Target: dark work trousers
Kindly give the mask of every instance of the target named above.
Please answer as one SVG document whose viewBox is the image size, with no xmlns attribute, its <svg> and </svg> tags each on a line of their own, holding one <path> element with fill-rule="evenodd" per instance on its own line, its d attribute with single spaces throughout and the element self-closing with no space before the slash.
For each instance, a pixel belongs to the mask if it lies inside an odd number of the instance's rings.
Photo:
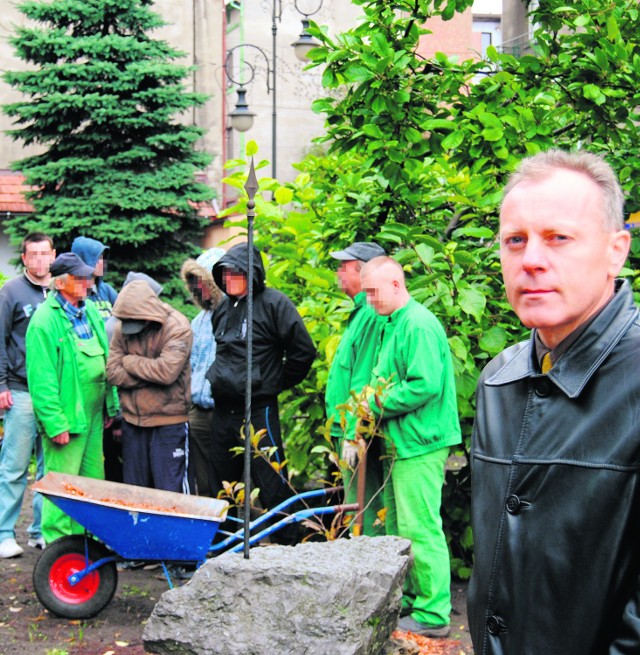
<svg viewBox="0 0 640 655">
<path fill-rule="evenodd" d="M 105 474 L 105 479 L 109 481 L 123 483 L 122 447 L 121 438 L 115 439 L 113 435 L 113 430 L 116 425 L 115 422 L 112 426 L 104 429 L 103 436 L 103 447 Z M 117 420 L 117 426 L 120 427 L 120 420 Z"/>
<path fill-rule="evenodd" d="M 201 496 L 211 497 L 216 495 L 218 489 L 213 471 L 212 458 L 214 424 L 213 419 L 213 408 L 204 408 L 193 405 L 189 413 L 189 462 L 195 479 L 196 493 Z"/>
<path fill-rule="evenodd" d="M 287 470 L 284 466 L 278 474 L 269 462 L 284 462 L 285 456 L 283 448 L 277 401 L 266 405 L 252 407 L 251 420 L 255 432 L 265 429 L 265 433 L 258 445 L 263 454 L 269 456 L 268 450 L 275 446 L 277 451 L 270 456 L 270 460 L 252 453 L 251 466 L 251 476 L 253 485 L 259 489 L 260 502 L 263 508 L 270 509 L 295 494 L 288 483 Z M 222 481 L 233 482 L 243 482 L 244 455 L 232 453 L 230 449 L 243 445 L 244 433 L 244 409 L 230 409 L 224 407 L 224 403 L 220 402 L 214 407 L 212 440 L 213 444 L 212 460 L 217 489 L 222 489 Z M 271 540 L 279 544 L 292 545 L 296 543 L 298 531 L 297 525 L 293 524 L 281 529 L 271 536 Z"/>
<path fill-rule="evenodd" d="M 123 469 L 124 483 L 175 492 L 190 493 L 187 477 L 188 445 L 187 440 L 187 423 L 153 427 L 140 427 L 123 420 L 122 425 Z"/>
</svg>

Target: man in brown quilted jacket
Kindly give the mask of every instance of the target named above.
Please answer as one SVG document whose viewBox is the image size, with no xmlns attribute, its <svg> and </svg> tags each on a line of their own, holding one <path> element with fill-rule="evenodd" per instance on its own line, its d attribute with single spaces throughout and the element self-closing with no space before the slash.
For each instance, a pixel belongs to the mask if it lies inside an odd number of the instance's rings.
<svg viewBox="0 0 640 655">
<path fill-rule="evenodd" d="M 192 331 L 188 319 L 169 305 L 160 300 L 147 281 L 140 280 L 132 282 L 123 288 L 113 308 L 113 314 L 119 321 L 115 328 L 107 365 L 108 380 L 118 387 L 122 412 L 123 477 L 125 483 L 172 491 L 188 493 L 187 472 L 187 426 L 190 403 L 190 354 L 192 342 Z"/>
</svg>

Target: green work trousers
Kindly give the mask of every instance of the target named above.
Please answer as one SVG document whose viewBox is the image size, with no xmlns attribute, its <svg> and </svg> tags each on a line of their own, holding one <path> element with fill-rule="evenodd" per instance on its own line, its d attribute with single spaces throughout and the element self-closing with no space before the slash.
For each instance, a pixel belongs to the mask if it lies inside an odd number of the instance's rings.
<svg viewBox="0 0 640 655">
<path fill-rule="evenodd" d="M 385 525 L 387 535 L 396 535 L 409 539 L 412 544 L 413 561 L 406 580 L 402 602 L 404 607 L 412 607 L 412 618 L 423 624 L 440 625 L 450 624 L 451 601 L 450 590 L 451 581 L 449 553 L 440 515 L 444 469 L 450 448 L 443 448 L 425 455 L 406 459 L 385 460 L 385 467 L 391 465 L 391 479 L 385 487 L 384 500 L 387 511 Z"/>
<path fill-rule="evenodd" d="M 54 472 L 70 474 L 99 479 L 104 479 L 103 439 L 103 421 L 106 386 L 106 372 L 105 355 L 95 335 L 90 339 L 76 339 L 76 343 L 84 408 L 88 423 L 86 433 L 71 434 L 69 443 L 64 445 L 54 443 L 48 436 L 43 439 L 43 448 L 45 473 Z M 83 534 L 85 529 L 45 497 L 42 512 L 42 534 L 47 544 L 65 535 Z"/>
<path fill-rule="evenodd" d="M 381 457 L 381 446 L 379 437 L 368 441 L 365 481 L 364 511 L 363 515 L 362 534 L 368 536 L 382 536 L 385 532 L 384 524 L 379 519 L 379 514 L 384 505 L 383 498 L 384 472 Z M 345 466 L 340 468 L 345 497 L 344 502 L 349 504 L 358 502 L 357 494 L 358 484 L 359 466 L 354 470 Z M 343 439 L 334 439 L 338 455 L 341 456 Z M 356 521 L 352 519 L 350 526 L 351 533 Z"/>
</svg>

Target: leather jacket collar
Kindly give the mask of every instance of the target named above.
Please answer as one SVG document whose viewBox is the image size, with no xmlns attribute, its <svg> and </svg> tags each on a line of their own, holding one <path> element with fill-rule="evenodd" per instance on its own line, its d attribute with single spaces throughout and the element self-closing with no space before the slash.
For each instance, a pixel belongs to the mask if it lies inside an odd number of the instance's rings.
<svg viewBox="0 0 640 655">
<path fill-rule="evenodd" d="M 546 375 L 567 397 L 576 398 L 602 363 L 634 322 L 638 319 L 639 311 L 633 300 L 631 288 L 627 280 L 617 279 L 614 296 L 589 327 L 570 348 L 568 352 L 555 363 L 553 367 Z M 511 383 L 528 377 L 541 376 L 535 366 L 535 344 L 533 336 L 527 341 L 513 347 L 519 350 L 507 363 L 485 381 L 488 386 L 499 386 Z"/>
</svg>

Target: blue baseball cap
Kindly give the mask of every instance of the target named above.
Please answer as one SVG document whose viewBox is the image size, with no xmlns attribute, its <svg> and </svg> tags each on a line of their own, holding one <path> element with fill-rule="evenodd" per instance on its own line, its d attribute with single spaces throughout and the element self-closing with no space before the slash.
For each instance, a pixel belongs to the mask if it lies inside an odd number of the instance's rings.
<svg viewBox="0 0 640 655">
<path fill-rule="evenodd" d="M 50 274 L 55 277 L 65 274 L 69 274 L 77 277 L 90 278 L 94 276 L 94 268 L 88 265 L 75 253 L 67 252 L 59 255 L 50 266 Z"/>
</svg>

